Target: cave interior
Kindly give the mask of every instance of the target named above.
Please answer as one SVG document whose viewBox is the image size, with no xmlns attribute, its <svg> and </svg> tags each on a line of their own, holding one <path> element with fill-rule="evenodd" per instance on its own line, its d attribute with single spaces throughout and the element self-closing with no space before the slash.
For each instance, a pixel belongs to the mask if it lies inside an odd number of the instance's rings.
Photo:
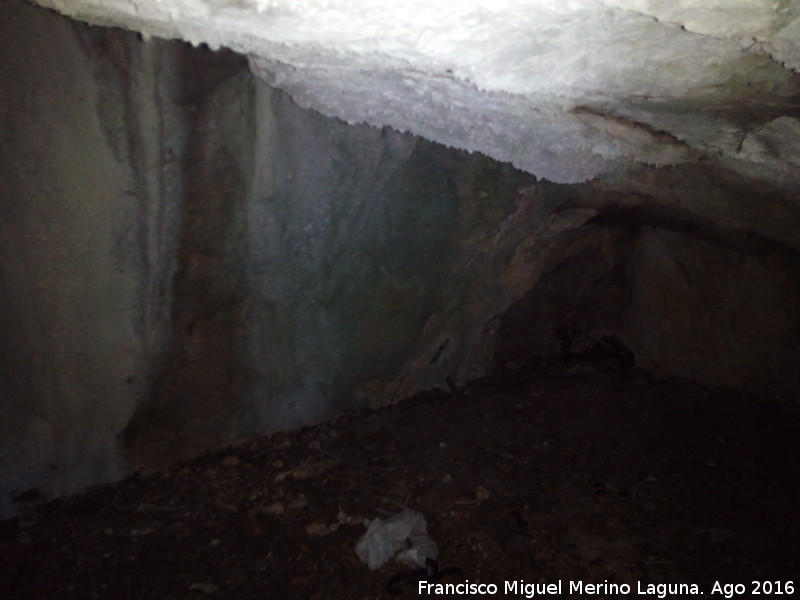
<svg viewBox="0 0 800 600">
<path fill-rule="evenodd" d="M 342 598 L 423 595 L 412 572 L 394 561 L 371 573 L 353 551 L 367 520 L 412 508 L 425 514 L 439 553 L 442 583 L 591 583 L 602 598 L 644 594 L 714 594 L 715 585 L 769 582 L 771 593 L 789 593 L 800 545 L 797 400 L 800 389 L 800 217 L 797 146 L 777 145 L 800 120 L 800 75 L 790 68 L 757 67 L 769 82 L 751 97 L 708 105 L 709 117 L 737 132 L 740 151 L 758 143 L 759 158 L 741 166 L 657 128 L 636 123 L 636 132 L 690 158 L 662 165 L 630 159 L 577 182 L 554 181 L 484 153 L 451 147 L 386 125 L 351 124 L 302 106 L 239 53 L 74 21 L 21 0 L 0 7 L 0 124 L 0 518 L 0 590 L 6 598 Z M 598 110 L 577 106 L 571 111 L 594 124 Z M 520 587 L 505 590 L 505 597 L 531 597 Z M 607 121 L 629 133 L 631 122 Z"/>
</svg>

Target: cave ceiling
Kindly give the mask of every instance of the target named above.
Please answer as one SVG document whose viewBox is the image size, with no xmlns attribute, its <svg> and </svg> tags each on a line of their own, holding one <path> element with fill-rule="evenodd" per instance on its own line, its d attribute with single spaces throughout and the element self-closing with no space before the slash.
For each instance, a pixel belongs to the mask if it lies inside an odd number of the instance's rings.
<svg viewBox="0 0 800 600">
<path fill-rule="evenodd" d="M 214 48 L 226 47 L 247 55 L 253 72 L 272 85 L 288 92 L 299 105 L 348 122 L 392 127 L 453 147 L 482 153 L 554 182 L 573 183 L 655 167 L 700 164 L 789 191 L 800 187 L 800 75 L 800 2 L 789 0 L 473 0 L 459 1 L 299 0 L 35 0 L 39 4 L 93 24 L 119 26 L 139 31 L 143 36 L 180 39 Z"/>
</svg>

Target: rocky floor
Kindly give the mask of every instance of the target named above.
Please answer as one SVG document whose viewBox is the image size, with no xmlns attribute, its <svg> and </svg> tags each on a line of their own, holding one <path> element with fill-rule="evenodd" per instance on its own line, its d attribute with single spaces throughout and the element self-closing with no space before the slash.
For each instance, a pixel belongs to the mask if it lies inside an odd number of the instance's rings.
<svg viewBox="0 0 800 600">
<path fill-rule="evenodd" d="M 456 567 L 461 571 L 441 578 L 438 583 L 495 584 L 498 597 L 569 597 L 578 598 L 673 597 L 726 596 L 726 584 L 742 583 L 745 598 L 753 595 L 753 581 L 768 581 L 773 596 L 797 576 L 800 562 L 800 451 L 798 414 L 774 402 L 728 390 L 710 389 L 688 382 L 655 380 L 639 374 L 613 376 L 589 368 L 566 376 L 544 372 L 477 382 L 454 394 L 428 393 L 383 410 L 355 412 L 318 426 L 244 442 L 171 469 L 140 473 L 125 481 L 25 510 L 18 518 L 0 522 L 0 599 L 264 599 L 268 598 L 349 599 L 388 597 L 387 582 L 401 568 L 392 562 L 372 572 L 354 555 L 355 544 L 365 530 L 363 520 L 395 513 L 407 506 L 423 513 L 440 550 L 441 568 Z M 560 594 L 525 587 L 507 594 L 505 581 L 562 585 Z M 416 582 L 400 585 L 402 596 L 420 596 Z M 697 584 L 678 590 L 647 585 Z M 569 589 L 570 584 L 602 584 L 596 588 Z"/>
</svg>

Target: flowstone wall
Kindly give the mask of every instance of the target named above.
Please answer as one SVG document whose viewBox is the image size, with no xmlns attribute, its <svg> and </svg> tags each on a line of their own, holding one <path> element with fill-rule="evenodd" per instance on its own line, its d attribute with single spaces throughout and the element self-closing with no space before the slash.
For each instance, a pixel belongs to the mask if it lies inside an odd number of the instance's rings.
<svg viewBox="0 0 800 600">
<path fill-rule="evenodd" d="M 134 466 L 170 461 L 232 439 L 312 422 L 354 406 L 391 402 L 428 387 L 482 375 L 491 364 L 494 329 L 491 319 L 536 277 L 515 254 L 529 251 L 540 230 L 554 226 L 535 179 L 506 165 L 384 129 L 353 127 L 297 107 L 288 97 L 253 78 L 243 57 L 175 43 L 140 40 L 134 33 L 84 26 L 21 2 L 3 3 L 3 110 L 0 266 L 2 346 L 0 385 L 3 403 L 0 463 L 4 512 L 17 503 L 51 496 L 122 476 Z M 586 217 L 582 214 L 557 220 L 572 227 Z"/>
<path fill-rule="evenodd" d="M 176 141 L 166 140 L 163 131 L 171 117 L 159 100 L 170 82 L 159 74 L 161 60 L 170 60 L 163 44 L 140 45 L 135 35 L 106 35 L 20 2 L 4 2 L 0 8 L 0 107 L 0 296 L 0 512 L 10 511 L 10 498 L 26 491 L 33 500 L 116 478 L 126 473 L 126 460 L 116 438 L 130 419 L 140 399 L 148 393 L 149 380 L 163 344 L 170 268 L 170 225 L 173 209 L 167 189 L 181 185 L 169 168 L 164 169 L 160 158 Z"/>
</svg>

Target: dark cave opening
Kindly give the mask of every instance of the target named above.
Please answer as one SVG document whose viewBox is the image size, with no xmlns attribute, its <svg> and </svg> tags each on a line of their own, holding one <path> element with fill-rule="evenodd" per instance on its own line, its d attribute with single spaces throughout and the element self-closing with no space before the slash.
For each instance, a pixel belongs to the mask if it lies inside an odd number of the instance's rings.
<svg viewBox="0 0 800 600">
<path fill-rule="evenodd" d="M 789 340 L 800 324 L 791 307 L 797 300 L 800 283 L 798 252 L 752 232 L 726 231 L 711 222 L 665 206 L 617 206 L 613 202 L 578 229 L 564 234 L 565 257 L 551 268 L 501 317 L 495 349 L 494 368 L 503 371 L 530 370 L 541 364 L 574 367 L 576 363 L 590 363 L 620 372 L 636 366 L 652 374 L 693 378 L 714 386 L 741 387 L 792 397 L 799 385 L 792 365 L 800 355 L 797 345 Z M 765 303 L 773 308 L 764 312 Z"/>
</svg>

